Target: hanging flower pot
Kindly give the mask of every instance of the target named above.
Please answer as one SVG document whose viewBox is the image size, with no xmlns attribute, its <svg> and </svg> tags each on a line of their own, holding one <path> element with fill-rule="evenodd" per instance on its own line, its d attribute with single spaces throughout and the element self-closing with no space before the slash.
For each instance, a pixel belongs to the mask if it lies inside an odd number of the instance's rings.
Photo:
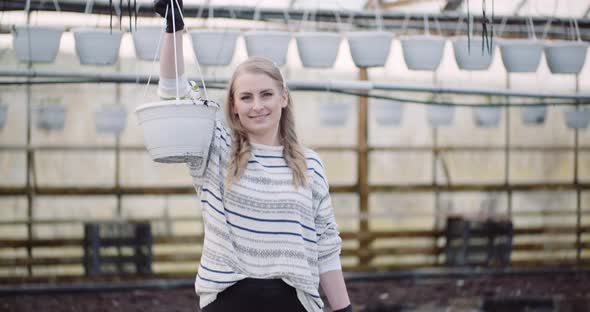
<svg viewBox="0 0 590 312">
<path fill-rule="evenodd" d="M 541 42 L 537 40 L 533 22 L 530 16 L 527 19 L 529 38 L 525 39 L 501 39 L 499 44 L 501 52 L 501 57 L 507 72 L 536 72 L 540 62 L 543 46 Z M 504 25 L 501 26 L 503 29 Z"/>
<path fill-rule="evenodd" d="M 55 59 L 59 49 L 63 29 L 52 27 L 28 26 L 15 26 L 13 34 L 13 45 L 18 60 L 25 62 L 53 62 Z"/>
<path fill-rule="evenodd" d="M 152 61 L 159 60 L 159 56 L 160 52 L 158 49 L 158 42 L 162 42 L 163 32 L 162 27 L 158 26 L 148 26 L 146 27 L 142 27 L 138 29 L 132 33 L 133 42 L 137 58 L 141 60 Z"/>
<path fill-rule="evenodd" d="M 502 39 L 499 44 L 502 60 L 507 72 L 536 72 L 539 65 L 543 49 L 543 45 L 540 41 L 531 39 Z"/>
<path fill-rule="evenodd" d="M 1 104 L 0 102 L 0 130 L 3 129 L 6 119 L 8 107 L 6 104 Z"/>
<path fill-rule="evenodd" d="M 323 126 L 332 127 L 339 127 L 343 126 L 347 123 L 348 117 L 350 113 L 351 107 L 350 103 L 344 102 L 346 103 L 336 102 L 321 102 L 319 108 L 319 112 L 320 122 Z"/>
<path fill-rule="evenodd" d="M 583 129 L 587 128 L 590 122 L 590 109 L 573 109 L 564 111 L 564 117 L 568 128 L 575 129 Z"/>
<path fill-rule="evenodd" d="M 553 74 L 579 74 L 581 71 L 584 65 L 587 53 L 588 43 L 581 40 L 577 19 L 571 17 L 569 24 L 572 27 L 568 30 L 566 25 L 566 31 L 572 34 L 573 41 L 562 40 L 550 41 L 545 44 L 545 53 L 548 67 Z M 550 18 L 548 26 L 552 25 Z"/>
<path fill-rule="evenodd" d="M 240 33 L 238 30 L 220 29 L 208 29 L 204 30 L 194 30 L 190 32 L 193 50 L 200 65 L 216 65 L 223 66 L 227 65 L 232 61 L 234 54 L 237 39 Z"/>
<path fill-rule="evenodd" d="M 451 106 L 435 105 L 430 105 L 428 108 L 428 119 L 430 126 L 435 128 L 440 127 L 448 126 L 452 125 L 454 118 L 455 107 Z"/>
<path fill-rule="evenodd" d="M 398 126 L 402 123 L 404 108 L 404 104 L 400 102 L 396 101 L 382 100 L 378 100 L 378 102 L 373 103 L 371 107 L 374 108 L 374 112 L 377 123 L 382 126 Z"/>
<path fill-rule="evenodd" d="M 104 107 L 99 110 L 95 112 L 95 120 L 96 128 L 97 132 L 102 133 L 115 134 L 119 134 L 125 129 L 127 117 L 127 112 L 125 108 L 121 106 L 111 106 L 109 107 Z"/>
<path fill-rule="evenodd" d="M 584 65 L 587 53 L 588 43 L 580 41 L 553 41 L 545 44 L 545 48 L 544 48 L 548 66 L 551 72 L 555 74 L 576 74 L 580 73 Z"/>
<path fill-rule="evenodd" d="M 314 30 L 318 28 L 319 22 L 315 19 L 317 11 L 310 14 L 310 11 L 305 11 L 302 17 L 302 21 L 299 25 L 304 25 L 308 16 L 313 16 L 312 20 L 310 20 L 310 24 L 314 26 L 311 31 L 303 31 L 304 27 L 301 28 L 301 32 L 295 35 L 297 47 L 302 65 L 307 68 L 329 68 L 333 67 L 337 57 L 342 38 L 341 34 L 338 32 L 318 31 Z M 340 15 L 336 12 L 334 12 L 337 21 L 338 31 L 340 31 L 342 27 L 340 20 Z"/>
<path fill-rule="evenodd" d="M 409 36 L 400 38 L 404 59 L 409 70 L 428 70 L 435 71 L 441 63 L 446 39 L 440 36 L 422 35 L 417 35 L 415 36 Z"/>
<path fill-rule="evenodd" d="M 473 115 L 475 123 L 478 127 L 486 128 L 493 127 L 497 127 L 501 118 L 501 113 L 502 111 L 501 107 L 473 107 Z"/>
<path fill-rule="evenodd" d="M 65 107 L 61 104 L 53 102 L 49 102 L 37 105 L 37 117 L 36 124 L 39 129 L 48 130 L 63 130 L 65 122 L 66 111 Z"/>
<path fill-rule="evenodd" d="M 482 52 L 482 44 L 483 40 L 480 38 L 472 37 L 469 44 L 468 36 L 459 36 L 452 39 L 456 62 L 459 68 L 463 70 L 487 70 L 490 66 L 493 58 L 495 47 L 495 43 L 492 43 L 491 54 L 485 45 Z"/>
<path fill-rule="evenodd" d="M 411 70 L 425 70 L 436 71 L 441 62 L 446 40 L 444 36 L 431 36 L 429 19 L 427 15 L 424 15 L 424 27 L 425 31 L 424 35 L 411 35 L 400 38 L 404 59 L 407 67 Z M 443 34 L 438 24 L 438 20 L 434 17 L 438 29 L 438 33 Z M 407 15 L 402 27 L 405 31 L 408 19 Z"/>
<path fill-rule="evenodd" d="M 391 33 L 383 31 L 356 31 L 354 32 L 348 32 L 347 37 L 351 54 L 354 62 L 357 67 L 379 67 L 385 65 L 390 52 L 391 43 L 393 36 Z"/>
<path fill-rule="evenodd" d="M 300 58 L 304 67 L 313 68 L 329 68 L 333 66 L 335 62 L 341 42 L 341 35 L 337 33 L 323 32 L 304 32 L 298 34 L 295 36 Z"/>
<path fill-rule="evenodd" d="M 115 29 L 110 30 L 110 29 L 77 28 L 73 30 L 74 34 L 76 51 L 81 64 L 86 65 L 112 65 L 117 61 L 123 32 Z"/>
<path fill-rule="evenodd" d="M 525 106 L 520 108 L 521 114 L 521 118 L 522 122 L 526 125 L 538 125 L 543 124 L 546 118 L 547 108 L 546 106 L 535 106 L 527 107 Z"/>
<path fill-rule="evenodd" d="M 260 56 L 265 57 L 273 61 L 278 66 L 283 66 L 286 62 L 286 57 L 291 36 L 291 32 L 281 31 L 259 31 L 249 31 L 244 34 L 248 56 Z"/>
<path fill-rule="evenodd" d="M 144 134 L 144 142 L 151 157 L 155 162 L 168 163 L 175 163 L 190 162 L 197 165 L 202 164 L 208 152 L 215 128 L 215 119 L 219 105 L 211 101 L 199 100 L 195 102 L 191 100 L 182 100 L 178 102 L 173 100 L 145 104 L 137 108 L 135 112 Z"/>
</svg>

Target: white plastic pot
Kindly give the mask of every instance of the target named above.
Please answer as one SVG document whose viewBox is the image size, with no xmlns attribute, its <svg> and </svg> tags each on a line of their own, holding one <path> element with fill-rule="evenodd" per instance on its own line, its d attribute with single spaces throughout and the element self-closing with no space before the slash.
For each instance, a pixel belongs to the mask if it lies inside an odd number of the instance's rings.
<svg viewBox="0 0 590 312">
<path fill-rule="evenodd" d="M 429 70 L 434 71 L 437 69 L 441 62 L 446 41 L 444 37 L 427 35 L 422 35 L 418 36 L 400 37 L 404 59 L 409 70 Z"/>
<path fill-rule="evenodd" d="M 204 105 L 202 101 L 196 104 L 191 100 L 181 100 L 178 105 L 175 100 L 169 100 L 145 104 L 137 108 L 135 112 L 144 135 L 144 143 L 151 157 L 155 162 L 166 163 L 176 163 L 189 162 L 196 165 L 202 164 L 204 159 L 208 152 L 215 128 L 215 119 L 218 106 L 212 104 Z"/>
<path fill-rule="evenodd" d="M 298 50 L 301 61 L 304 67 L 313 68 L 329 68 L 334 65 L 342 39 L 340 34 L 336 33 L 322 32 L 306 32 L 295 35 Z"/>
<path fill-rule="evenodd" d="M 382 126 L 398 126 L 402 123 L 404 108 L 404 104 L 396 101 L 383 100 L 379 100 L 371 105 L 374 110 L 375 118 L 378 124 Z"/>
<path fill-rule="evenodd" d="M 26 62 L 53 62 L 55 59 L 59 50 L 60 43 L 63 30 L 63 28 L 31 26 L 16 26 L 13 35 L 13 46 L 18 60 Z"/>
<path fill-rule="evenodd" d="M 536 72 L 539 65 L 543 49 L 543 45 L 540 41 L 532 39 L 502 39 L 499 44 L 500 47 L 502 60 L 507 72 Z"/>
<path fill-rule="evenodd" d="M 520 108 L 521 114 L 521 118 L 522 122 L 526 125 L 538 125 L 543 124 L 546 118 L 547 108 L 546 106 L 535 106 L 527 107 L 525 106 Z"/>
<path fill-rule="evenodd" d="M 383 31 L 360 31 L 356 32 L 348 32 L 347 37 L 352 58 L 357 67 L 378 67 L 383 66 L 386 64 L 390 51 L 391 43 L 393 36 L 391 33 Z"/>
<path fill-rule="evenodd" d="M 573 109 L 564 111 L 564 116 L 566 123 L 567 127 L 573 129 L 584 129 L 588 127 L 590 122 L 590 109 L 580 109 L 578 110 Z"/>
<path fill-rule="evenodd" d="M 64 128 L 66 111 L 65 107 L 63 105 L 55 103 L 49 104 L 39 104 L 37 107 L 37 117 L 36 124 L 39 129 L 48 130 L 61 130 Z"/>
<path fill-rule="evenodd" d="M 501 118 L 501 114 L 502 110 L 500 107 L 473 107 L 473 115 L 475 123 L 478 127 L 488 128 L 491 127 L 497 127 Z"/>
<path fill-rule="evenodd" d="M 347 122 L 350 113 L 351 107 L 350 103 L 332 102 L 321 102 L 319 108 L 319 112 L 320 122 L 323 126 L 332 127 L 339 127 L 344 126 Z"/>
<path fill-rule="evenodd" d="M 141 60 L 151 61 L 155 60 L 159 60 L 159 56 L 160 52 L 158 49 L 158 42 L 162 42 L 161 38 L 163 33 L 162 27 L 158 26 L 146 26 L 138 29 L 132 33 L 133 42 L 137 58 Z"/>
<path fill-rule="evenodd" d="M 492 44 L 492 50 L 490 54 L 486 45 L 482 53 L 482 38 L 471 37 L 470 45 L 467 36 L 460 36 L 458 37 L 454 37 L 452 40 L 456 62 L 459 68 L 463 70 L 487 70 L 490 66 L 493 59 L 495 48 L 495 40 Z"/>
<path fill-rule="evenodd" d="M 223 66 L 227 65 L 232 61 L 234 54 L 236 42 L 240 32 L 236 30 L 230 30 L 226 29 L 212 30 L 194 30 L 190 32 L 193 50 L 200 65 L 218 65 Z"/>
<path fill-rule="evenodd" d="M 548 67 L 553 74 L 576 74 L 580 73 L 584 65 L 587 53 L 588 43 L 579 41 L 553 41 L 545 44 L 545 53 Z"/>
<path fill-rule="evenodd" d="M 114 64 L 117 60 L 119 52 L 122 35 L 122 31 L 113 29 L 111 34 L 111 29 L 85 28 L 77 28 L 73 30 L 74 34 L 76 51 L 81 64 L 86 65 L 109 65 Z"/>
<path fill-rule="evenodd" d="M 430 126 L 435 128 L 440 127 L 448 126 L 452 125 L 454 118 L 455 107 L 451 106 L 433 105 L 428 106 L 428 119 Z"/>
<path fill-rule="evenodd" d="M 0 130 L 3 129 L 4 125 L 6 120 L 8 107 L 6 104 L 1 104 L 0 102 Z"/>
<path fill-rule="evenodd" d="M 265 57 L 273 61 L 278 66 L 283 66 L 286 62 L 286 57 L 291 36 L 291 32 L 279 31 L 249 31 L 244 34 L 248 56 L 260 56 Z"/>
<path fill-rule="evenodd" d="M 114 134 L 119 134 L 125 129 L 127 116 L 127 112 L 125 108 L 121 106 L 114 106 L 112 107 L 105 107 L 95 112 L 95 123 L 97 132 L 101 133 Z"/>
</svg>

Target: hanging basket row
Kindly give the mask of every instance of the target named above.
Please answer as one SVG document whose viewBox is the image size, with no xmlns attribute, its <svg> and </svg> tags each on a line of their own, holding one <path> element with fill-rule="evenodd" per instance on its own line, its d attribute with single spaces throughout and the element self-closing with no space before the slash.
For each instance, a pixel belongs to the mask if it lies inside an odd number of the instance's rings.
<svg viewBox="0 0 590 312">
<path fill-rule="evenodd" d="M 379 126 L 399 126 L 403 120 L 404 104 L 396 101 L 379 101 L 371 105 L 375 120 Z M 437 105 L 428 106 L 427 113 L 427 119 L 430 126 L 435 128 L 451 126 L 453 124 L 455 112 L 455 107 L 451 106 Z M 502 116 L 502 107 L 475 107 L 473 110 L 473 119 L 476 126 L 483 128 L 490 128 L 499 126 Z M 563 114 L 565 123 L 569 129 L 584 129 L 588 127 L 590 123 L 590 109 L 573 109 L 565 110 Z M 521 120 L 524 125 L 531 126 L 541 125 L 546 121 L 547 110 L 546 106 L 525 106 L 520 109 Z M 339 109 L 334 115 L 343 114 L 340 106 L 332 108 L 335 111 Z M 332 114 L 328 111 L 322 113 L 326 115 Z M 335 125 L 342 125 L 346 122 L 342 122 Z M 327 110 L 332 107 L 326 106 Z"/>
<path fill-rule="evenodd" d="M 36 113 L 35 123 L 38 129 L 51 131 L 64 129 L 67 112 L 66 107 L 58 101 L 50 100 L 33 106 Z M 119 134 L 124 130 L 126 123 L 127 113 L 124 107 L 120 106 L 114 106 L 112 107 L 106 107 L 95 112 L 95 123 L 97 132 L 102 133 L 115 134 Z M 0 131 L 3 127 L 7 118 L 8 105 L 0 104 Z"/>
<path fill-rule="evenodd" d="M 496 44 L 500 47 L 503 64 L 508 72 L 535 72 L 539 65 L 542 52 L 545 52 L 548 66 L 553 74 L 579 74 L 585 63 L 588 42 L 579 41 L 555 41 L 545 42 L 534 39 L 503 39 L 491 42 L 492 48 L 482 47 L 482 38 L 459 36 L 451 39 L 454 49 L 455 59 L 459 68 L 463 70 L 487 70 L 492 62 Z M 119 30 L 78 28 L 74 32 L 76 51 L 82 65 L 111 65 L 117 61 L 123 32 Z M 13 44 L 17 57 L 21 61 L 44 62 L 52 62 L 57 55 L 63 30 L 58 28 L 31 26 L 19 26 L 14 29 Z M 194 52 L 200 64 L 216 66 L 227 66 L 232 60 L 239 31 L 225 29 L 195 30 L 190 32 Z M 359 67 L 380 67 L 386 64 L 389 55 L 393 33 L 384 31 L 356 31 L 345 34 L 348 41 L 353 62 Z M 303 32 L 295 35 L 300 58 L 304 67 L 313 68 L 328 68 L 334 65 L 341 43 L 342 37 L 339 33 L 321 32 Z M 405 63 L 410 70 L 436 70 L 442 59 L 446 38 L 441 36 L 425 35 L 400 37 Z M 285 64 L 287 52 L 292 33 L 285 31 L 248 31 L 243 34 L 249 56 L 265 56 L 280 66 Z M 163 33 L 161 27 L 143 27 L 132 33 L 133 41 L 138 59 L 151 61 L 159 58 L 158 44 Z"/>
</svg>

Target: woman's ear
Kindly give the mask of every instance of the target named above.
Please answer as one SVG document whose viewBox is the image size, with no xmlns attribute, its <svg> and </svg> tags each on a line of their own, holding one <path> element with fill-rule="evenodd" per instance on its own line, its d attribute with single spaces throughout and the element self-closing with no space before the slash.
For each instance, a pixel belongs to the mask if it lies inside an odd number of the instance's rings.
<svg viewBox="0 0 590 312">
<path fill-rule="evenodd" d="M 281 107 L 283 108 L 287 107 L 288 103 L 288 92 L 285 88 L 282 93 L 282 100 Z"/>
</svg>

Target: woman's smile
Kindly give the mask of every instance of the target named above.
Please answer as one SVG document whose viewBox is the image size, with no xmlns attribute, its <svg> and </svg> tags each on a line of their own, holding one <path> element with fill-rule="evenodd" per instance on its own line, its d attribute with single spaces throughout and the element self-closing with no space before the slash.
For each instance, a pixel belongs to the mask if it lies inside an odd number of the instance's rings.
<svg viewBox="0 0 590 312">
<path fill-rule="evenodd" d="M 269 115 L 270 117 L 270 113 L 265 113 L 267 114 L 260 114 L 252 116 L 250 116 L 250 118 L 255 120 L 256 121 L 264 121 Z"/>
</svg>

